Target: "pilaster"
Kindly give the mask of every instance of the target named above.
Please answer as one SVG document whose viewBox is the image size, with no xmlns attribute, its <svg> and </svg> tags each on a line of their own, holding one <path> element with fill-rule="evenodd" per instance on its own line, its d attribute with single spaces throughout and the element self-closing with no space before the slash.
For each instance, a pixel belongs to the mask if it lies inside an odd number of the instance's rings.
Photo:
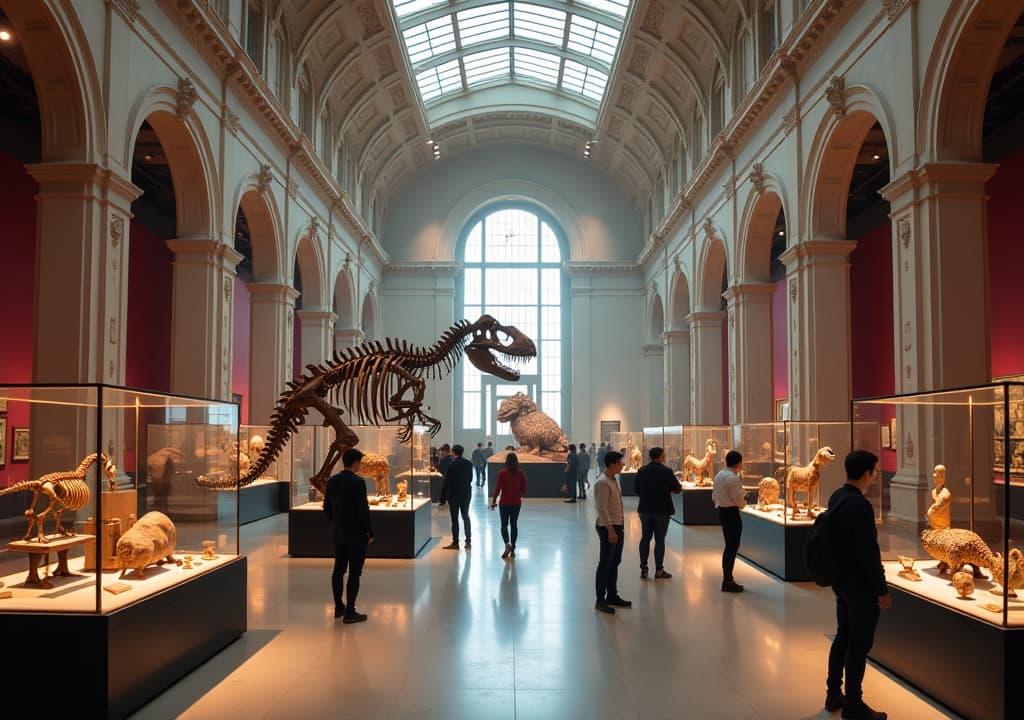
<svg viewBox="0 0 1024 720">
<path fill-rule="evenodd" d="M 645 393 L 644 414 L 646 421 L 645 425 L 654 426 L 660 426 L 666 424 L 664 410 L 666 390 L 664 382 L 665 376 L 664 348 L 662 343 L 650 343 L 643 346 L 644 375 L 646 379 L 647 392 Z"/>
<path fill-rule="evenodd" d="M 724 295 L 727 305 L 730 340 L 729 374 L 730 380 L 730 421 L 735 422 L 771 422 L 774 414 L 771 353 L 772 341 L 772 301 L 774 286 L 767 284 L 747 284 L 729 287 Z"/>
<path fill-rule="evenodd" d="M 253 283 L 248 286 L 250 293 L 252 326 L 250 390 L 250 419 L 256 423 L 264 423 L 269 418 L 281 393 L 292 376 L 293 361 L 294 304 L 299 292 L 289 285 L 274 283 Z"/>
<path fill-rule="evenodd" d="M 301 344 L 300 351 L 300 365 L 304 368 L 309 364 L 320 364 L 330 359 L 335 336 L 335 330 L 334 325 L 338 316 L 333 312 L 325 308 L 310 308 L 295 311 L 300 321 Z"/>
<path fill-rule="evenodd" d="M 696 311 L 685 318 L 690 325 L 692 353 L 691 392 L 692 399 L 691 418 L 695 424 L 722 424 L 724 420 L 722 397 L 724 380 L 722 372 L 722 330 L 727 314 L 722 311 Z"/>
<path fill-rule="evenodd" d="M 690 332 L 686 330 L 668 330 L 663 333 L 664 343 L 664 381 L 665 425 L 690 424 L 691 365 L 690 350 Z"/>
</svg>

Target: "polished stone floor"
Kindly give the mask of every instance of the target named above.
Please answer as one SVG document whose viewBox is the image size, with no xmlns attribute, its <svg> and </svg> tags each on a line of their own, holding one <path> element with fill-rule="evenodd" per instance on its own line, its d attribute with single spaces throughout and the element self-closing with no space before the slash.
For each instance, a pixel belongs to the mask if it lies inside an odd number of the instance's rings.
<svg viewBox="0 0 1024 720">
<path fill-rule="evenodd" d="M 415 560 L 368 560 L 358 605 L 370 621 L 350 626 L 333 619 L 329 580 L 331 559 L 291 559 L 287 554 L 287 516 L 282 514 L 242 527 L 241 550 L 249 556 L 249 632 L 133 715 L 138 719 L 319 718 L 498 720 L 604 718 L 618 720 L 779 718 L 839 718 L 823 711 L 825 661 L 835 621 L 832 594 L 809 583 L 786 583 L 740 560 L 736 579 L 747 587 L 742 595 L 720 593 L 720 529 L 670 525 L 666 568 L 675 576 L 667 580 L 640 580 L 637 549 L 639 530 L 634 498 L 627 498 L 627 543 L 620 574 L 620 591 L 634 606 L 609 617 L 593 610 L 593 572 L 597 555 L 591 503 L 568 505 L 556 500 L 527 500 L 522 511 L 516 559 L 502 561 L 498 512 L 488 512 L 479 491 L 472 500 L 473 550 L 442 550 L 450 537 L 447 509 L 433 509 L 433 539 Z M 896 720 L 954 717 L 900 681 L 869 665 L 864 699 Z"/>
</svg>

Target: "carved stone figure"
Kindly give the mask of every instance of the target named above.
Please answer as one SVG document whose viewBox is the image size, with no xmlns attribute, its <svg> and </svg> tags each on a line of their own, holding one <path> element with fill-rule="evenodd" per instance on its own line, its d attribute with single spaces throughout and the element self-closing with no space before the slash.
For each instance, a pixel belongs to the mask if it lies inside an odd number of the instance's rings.
<svg viewBox="0 0 1024 720">
<path fill-rule="evenodd" d="M 365 453 L 362 459 L 360 473 L 361 476 L 373 479 L 375 484 L 375 496 L 379 499 L 391 498 L 389 477 L 390 473 L 390 465 L 386 457 L 373 453 Z"/>
<path fill-rule="evenodd" d="M 1000 596 L 1005 592 L 1008 597 L 1013 598 L 1017 597 L 1015 589 L 1019 587 L 1024 587 L 1024 554 L 1019 548 L 1011 548 L 1008 553 L 1009 561 L 1009 570 L 1006 587 L 1002 590 L 993 589 L 989 591 Z M 1004 569 L 1001 553 L 995 553 L 990 567 L 993 582 L 1002 585 Z"/>
<path fill-rule="evenodd" d="M 814 457 L 809 465 L 801 467 L 797 466 L 791 466 L 786 470 L 785 481 L 786 505 L 790 510 L 790 516 L 795 518 L 799 509 L 795 503 L 795 496 L 798 491 L 806 494 L 806 514 L 810 515 L 812 501 L 815 495 L 820 479 L 821 470 L 836 459 L 836 455 L 830 447 L 824 446 L 817 450 Z"/>
<path fill-rule="evenodd" d="M 102 464 L 102 472 L 109 481 L 116 476 L 116 467 L 104 453 L 92 453 L 84 458 L 75 470 L 71 471 L 49 473 L 36 480 L 18 482 L 0 491 L 0 496 L 16 492 L 29 491 L 33 493 L 25 514 L 29 522 L 26 532 L 21 540 L 29 540 L 35 527 L 37 541 L 41 543 L 46 542 L 43 526 L 45 518 L 52 513 L 54 517 L 56 535 L 68 537 L 75 534 L 73 530 L 64 528 L 61 522 L 61 516 L 65 510 L 76 511 L 85 507 L 90 499 L 90 490 L 85 478 L 87 470 L 99 459 Z M 34 510 L 40 494 L 48 497 L 49 501 L 45 509 L 38 513 Z"/>
<path fill-rule="evenodd" d="M 511 431 L 519 446 L 518 451 L 522 453 L 537 454 L 544 452 L 564 452 L 568 450 L 568 440 L 556 422 L 550 416 L 540 411 L 534 400 L 520 392 L 501 401 L 496 418 L 499 422 L 509 422 Z"/>
<path fill-rule="evenodd" d="M 758 509 L 762 511 L 769 511 L 771 506 L 778 502 L 780 491 L 780 486 L 777 480 L 772 477 L 765 477 L 759 482 L 758 489 Z"/>
<path fill-rule="evenodd" d="M 974 579 L 970 572 L 960 571 L 953 574 L 952 579 L 952 583 L 961 599 L 968 599 L 973 593 L 975 588 Z"/>
<path fill-rule="evenodd" d="M 922 581 L 919 572 L 913 568 L 915 562 L 914 558 L 906 556 L 898 556 L 898 560 L 901 564 L 902 570 L 898 572 L 898 576 L 907 580 L 914 581 Z"/>
<path fill-rule="evenodd" d="M 396 482 L 397 495 L 397 499 L 399 502 L 403 502 L 407 500 L 407 489 L 408 483 L 404 480 L 400 480 Z"/>
<path fill-rule="evenodd" d="M 201 542 L 203 549 L 202 559 L 207 560 L 212 560 L 217 558 L 216 554 L 214 553 L 215 541 L 211 540 L 205 540 Z"/>
<path fill-rule="evenodd" d="M 939 562 L 937 568 L 940 574 L 947 572 L 955 573 L 961 571 L 965 565 L 971 565 L 975 578 L 984 578 L 981 568 L 991 568 L 995 555 L 980 537 L 973 531 L 955 528 L 945 529 L 924 529 L 921 534 L 922 545 L 927 553 Z"/>
<path fill-rule="evenodd" d="M 928 509 L 926 515 L 932 529 L 950 529 L 951 519 L 950 513 L 951 505 L 951 493 L 945 485 L 946 475 L 946 467 L 940 464 L 934 467 L 933 474 L 935 486 L 931 492 L 932 504 Z"/>
<path fill-rule="evenodd" d="M 152 564 L 162 564 L 166 562 L 179 563 L 173 556 L 176 545 L 176 529 L 170 518 L 158 511 L 150 511 L 137 521 L 133 527 L 121 536 L 117 543 L 116 552 L 122 571 L 120 577 L 124 577 L 129 570 L 135 570 L 139 577 L 144 577 L 146 567 Z"/>
<path fill-rule="evenodd" d="M 628 460 L 628 464 L 624 471 L 628 472 L 635 472 L 642 466 L 642 454 L 639 448 L 636 447 L 631 438 L 628 438 L 627 443 L 627 451 L 626 456 Z"/>
<path fill-rule="evenodd" d="M 697 485 L 711 485 L 711 472 L 713 459 L 717 449 L 715 439 L 709 438 L 705 442 L 706 450 L 705 455 L 703 459 L 699 459 L 692 455 L 687 455 L 683 464 L 683 479 L 689 479 Z"/>
<path fill-rule="evenodd" d="M 441 426 L 438 420 L 426 414 L 423 408 L 426 384 L 423 378 L 439 378 L 450 372 L 463 354 L 481 371 L 511 382 L 519 380 L 519 372 L 500 361 L 498 355 L 513 363 L 537 356 L 534 342 L 515 327 L 503 325 L 490 315 L 483 315 L 475 323 L 463 320 L 450 327 L 432 347 L 421 348 L 400 340 L 371 341 L 335 353 L 331 362 L 308 366 L 302 378 L 289 382 L 272 415 L 265 445 L 246 474 L 238 480 L 237 487 L 247 486 L 267 471 L 312 409 L 324 416 L 324 424 L 334 428 L 335 437 L 319 470 L 311 479 L 311 485 L 322 494 L 328 478 L 345 450 L 358 444 L 360 438 L 340 417 L 346 409 L 357 424 L 402 424 L 399 439 L 402 443 L 410 441 L 415 424 L 426 425 L 431 435 L 436 435 Z M 216 489 L 231 489 L 237 485 L 231 478 L 199 476 L 196 481 L 201 486 Z M 335 398 L 343 407 L 332 404 L 328 398 Z"/>
</svg>

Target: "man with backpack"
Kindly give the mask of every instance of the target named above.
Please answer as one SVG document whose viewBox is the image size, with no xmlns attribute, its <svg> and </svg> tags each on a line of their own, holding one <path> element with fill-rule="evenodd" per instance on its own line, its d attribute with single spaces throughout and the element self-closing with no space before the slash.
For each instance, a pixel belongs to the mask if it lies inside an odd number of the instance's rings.
<svg viewBox="0 0 1024 720">
<path fill-rule="evenodd" d="M 873 508 L 865 495 L 880 474 L 877 455 L 863 450 L 854 450 L 844 459 L 848 482 L 832 494 L 828 502 L 827 523 L 820 542 L 828 544 L 834 566 L 833 590 L 836 596 L 837 628 L 828 659 L 827 692 L 825 706 L 830 713 L 842 709 L 842 718 L 850 720 L 886 720 L 886 713 L 873 710 L 862 700 L 862 683 L 868 654 L 872 646 L 880 609 L 890 608 L 892 600 L 889 594 L 882 565 Z M 845 696 L 842 690 L 845 674 Z"/>
</svg>

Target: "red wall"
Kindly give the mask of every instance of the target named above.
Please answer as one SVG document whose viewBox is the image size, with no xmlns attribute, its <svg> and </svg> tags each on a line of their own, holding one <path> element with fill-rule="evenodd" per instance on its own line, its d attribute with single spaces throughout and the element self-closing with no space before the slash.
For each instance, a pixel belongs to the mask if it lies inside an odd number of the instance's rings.
<svg viewBox="0 0 1024 720">
<path fill-rule="evenodd" d="M 993 377 L 1024 374 L 1024 330 L 1022 326 L 1020 312 L 1021 303 L 1020 284 L 1024 275 L 1024 245 L 1021 234 L 1021 211 L 1024 205 L 1024 149 L 1004 159 L 986 187 L 990 197 L 988 203 L 988 238 L 991 363 L 991 373 Z"/>
<path fill-rule="evenodd" d="M 242 401 L 240 409 L 240 424 L 249 424 L 250 342 L 251 328 L 250 293 L 246 285 L 241 279 L 236 276 L 234 284 L 234 316 L 232 350 L 233 357 L 232 374 L 232 392 L 242 396 Z"/>
<path fill-rule="evenodd" d="M 141 223 L 132 220 L 130 228 L 126 364 L 126 386 L 168 392 L 171 388 L 171 329 L 173 286 L 173 254 L 162 239 Z"/>
<path fill-rule="evenodd" d="M 788 283 L 787 279 L 783 278 L 775 283 L 772 299 L 772 346 L 771 351 L 772 363 L 773 393 L 775 401 L 788 398 L 788 342 L 786 294 Z"/>
</svg>

